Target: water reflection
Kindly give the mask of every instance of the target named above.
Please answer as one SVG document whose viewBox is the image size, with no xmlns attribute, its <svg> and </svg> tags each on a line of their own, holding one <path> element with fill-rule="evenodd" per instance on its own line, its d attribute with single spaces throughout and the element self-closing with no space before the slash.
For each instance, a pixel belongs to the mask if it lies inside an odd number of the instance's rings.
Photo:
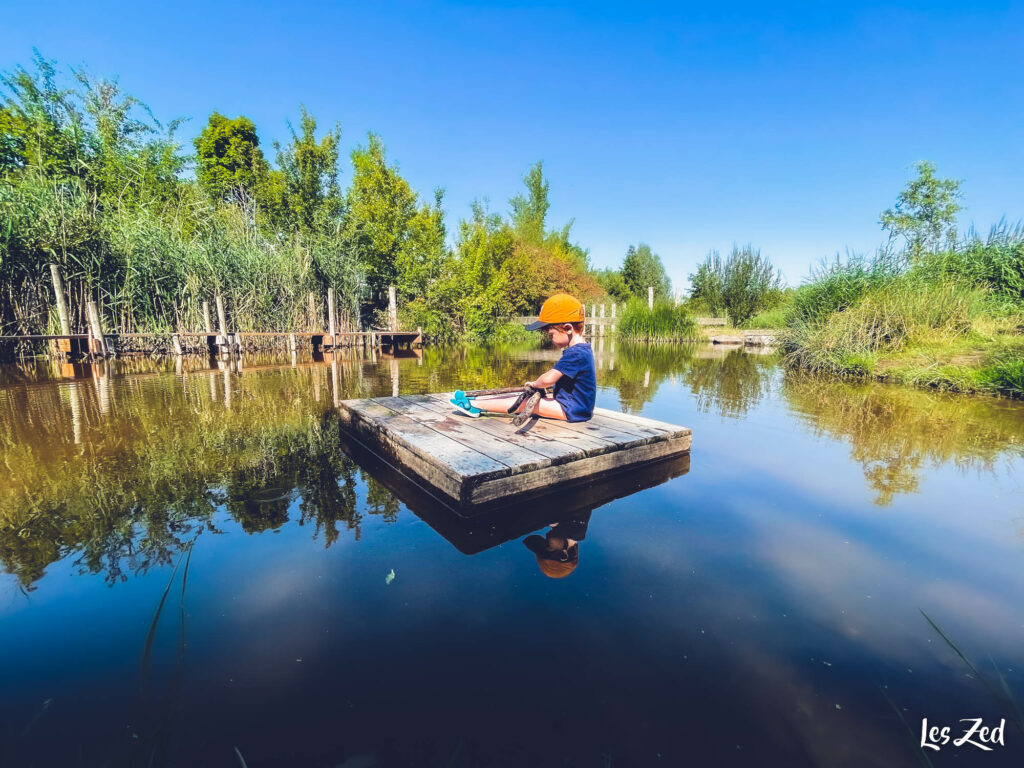
<svg viewBox="0 0 1024 768">
<path fill-rule="evenodd" d="M 975 662 L 993 686 L 1021 697 L 1021 541 L 1012 535 L 1021 487 L 1009 470 L 1021 467 L 1024 409 L 1018 404 L 784 376 L 772 357 L 716 348 L 621 345 L 608 340 L 598 350 L 600 401 L 694 428 L 694 455 L 668 461 L 467 519 L 454 514 L 385 463 L 339 440 L 334 404 L 340 398 L 378 397 L 521 382 L 550 367 L 554 354 L 544 350 L 425 349 L 421 358 L 346 350 L 336 355 L 247 356 L 240 362 L 122 360 L 66 370 L 44 362 L 0 371 L 0 559 L 3 586 L 18 584 L 32 594 L 0 591 L 0 642 L 8 662 L 0 671 L 0 760 L 13 764 L 237 764 L 408 765 L 748 765 L 823 765 L 912 764 L 913 744 L 886 696 L 912 726 L 976 715 L 1001 717 L 984 685 L 921 616 L 922 610 Z M 538 695 L 538 677 L 563 658 L 572 658 L 571 695 Z M 1019 732 L 1013 731 L 1016 751 L 984 756 L 991 765 L 1019 764 Z M 575 737 L 540 747 L 534 735 L 553 726 Z M 873 496 L 900 513 L 878 514 Z"/>
<path fill-rule="evenodd" d="M 342 452 L 333 406 L 339 399 L 494 386 L 524 380 L 549 365 L 558 353 L 456 347 L 370 356 L 358 349 L 308 356 L 255 356 L 230 360 L 125 361 L 76 364 L 37 363 L 3 368 L 0 395 L 0 458 L 8 471 L 0 481 L 0 562 L 26 589 L 43 576 L 49 565 L 71 555 L 81 570 L 115 581 L 172 561 L 187 541 L 212 526 L 216 511 L 224 509 L 249 533 L 281 529 L 293 517 L 330 547 L 344 530 L 358 538 L 364 514 L 390 521 L 398 519 L 402 495 Z M 689 390 L 698 411 L 736 418 L 759 406 L 781 380 L 781 396 L 815 433 L 848 442 L 879 505 L 889 505 L 896 495 L 916 492 L 922 470 L 949 462 L 962 469 L 993 470 L 1001 457 L 1021 455 L 1024 417 L 1019 405 L 978 398 L 948 397 L 902 388 L 848 384 L 780 373 L 775 358 L 709 346 L 610 344 L 598 348 L 600 386 L 616 390 L 625 411 L 640 412 L 666 383 Z M 539 517 L 530 531 L 551 522 Z"/>
<path fill-rule="evenodd" d="M 875 504 L 889 506 L 896 495 L 917 492 L 923 469 L 951 463 L 962 470 L 994 471 L 1000 461 L 1024 454 L 1024 411 L 1019 404 L 989 398 L 952 396 L 901 387 L 852 383 L 791 374 L 785 377 L 782 391 L 787 401 L 814 433 L 831 436 L 851 444 L 851 457 L 862 466 L 865 480 L 877 494 Z"/>
</svg>

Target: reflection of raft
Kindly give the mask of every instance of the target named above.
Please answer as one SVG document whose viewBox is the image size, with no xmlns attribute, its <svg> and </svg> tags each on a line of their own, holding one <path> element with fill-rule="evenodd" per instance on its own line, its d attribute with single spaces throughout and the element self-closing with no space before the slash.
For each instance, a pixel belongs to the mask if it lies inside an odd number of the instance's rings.
<svg viewBox="0 0 1024 768">
<path fill-rule="evenodd" d="M 487 417 L 471 420 L 455 413 L 447 401 L 450 394 L 426 395 L 342 401 L 339 410 L 344 432 L 465 515 L 475 514 L 483 509 L 589 481 L 690 451 L 691 429 L 600 408 L 591 420 L 577 424 L 538 419 L 517 432 L 507 417 Z"/>
<path fill-rule="evenodd" d="M 559 520 L 594 510 L 616 500 L 658 485 L 689 472 L 690 453 L 682 453 L 632 468 L 626 473 L 613 473 L 580 485 L 570 485 L 564 488 L 555 487 L 541 497 L 531 497 L 529 503 L 507 507 L 486 507 L 487 511 L 468 517 L 456 513 L 449 504 L 444 503 L 381 458 L 354 441 L 346 441 L 343 446 L 352 459 L 411 510 L 464 554 L 473 555 L 513 539 L 521 537 Z"/>
</svg>

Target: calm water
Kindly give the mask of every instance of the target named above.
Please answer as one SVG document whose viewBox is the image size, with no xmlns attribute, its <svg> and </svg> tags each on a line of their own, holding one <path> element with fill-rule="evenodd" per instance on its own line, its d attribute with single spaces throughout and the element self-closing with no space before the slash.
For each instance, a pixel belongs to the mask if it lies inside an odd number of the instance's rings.
<svg viewBox="0 0 1024 768">
<path fill-rule="evenodd" d="M 691 459 L 545 503 L 534 503 L 470 525 L 425 505 L 406 484 L 341 445 L 332 405 L 338 399 L 502 385 L 534 377 L 551 365 L 553 351 L 426 350 L 421 358 L 245 359 L 240 370 L 203 363 L 131 361 L 61 370 L 48 363 L 0 371 L 0 765 L 346 766 L 756 766 L 1021 765 L 1024 755 L 1024 408 L 1019 404 L 787 376 L 772 357 L 702 348 L 610 348 L 600 356 L 598 404 L 693 427 Z M 581 505 L 592 511 L 575 572 L 558 580 L 545 577 L 523 539 Z M 967 744 L 918 753 L 923 718 L 962 734 L 961 718 L 982 718 L 989 727 L 1006 718 L 1004 745 L 987 752 Z"/>
</svg>

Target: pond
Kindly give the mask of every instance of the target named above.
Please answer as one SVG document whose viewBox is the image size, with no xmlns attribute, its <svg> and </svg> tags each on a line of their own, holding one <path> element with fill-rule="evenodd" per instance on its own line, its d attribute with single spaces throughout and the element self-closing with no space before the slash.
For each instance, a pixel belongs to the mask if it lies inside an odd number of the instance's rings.
<svg viewBox="0 0 1024 768">
<path fill-rule="evenodd" d="M 632 346 L 607 340 L 599 348 L 599 405 L 693 428 L 690 461 L 597 500 L 575 521 L 580 551 L 576 568 L 551 579 L 523 541 L 563 517 L 565 502 L 531 501 L 469 531 L 461 521 L 419 509 L 384 470 L 343 445 L 334 406 L 341 399 L 500 386 L 531 379 L 549 367 L 558 353 L 539 349 L 429 348 L 401 359 L 352 349 L 320 359 L 248 356 L 239 363 L 133 360 L 73 366 L 40 361 L 0 370 L 0 766 L 474 766 L 1021 765 L 1024 747 L 1024 408 L 1021 403 L 816 379 L 785 372 L 775 356 L 704 346 Z M 1003 728 L 1001 745 L 972 739 L 956 746 L 970 718 Z M 952 735 L 921 749 L 922 719 Z"/>
</svg>

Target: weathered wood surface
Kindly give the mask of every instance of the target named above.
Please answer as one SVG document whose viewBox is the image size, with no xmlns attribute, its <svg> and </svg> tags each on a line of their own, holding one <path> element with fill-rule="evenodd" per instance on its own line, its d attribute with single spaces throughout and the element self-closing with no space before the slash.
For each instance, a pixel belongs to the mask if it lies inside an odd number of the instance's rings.
<svg viewBox="0 0 1024 768">
<path fill-rule="evenodd" d="M 570 423 L 539 419 L 517 431 L 509 417 L 495 415 L 472 419 L 456 412 L 448 402 L 450 394 L 435 394 L 343 401 L 338 405 L 343 428 L 350 436 L 446 498 L 464 513 L 573 484 L 690 451 L 692 436 L 689 428 L 597 408 L 591 421 Z"/>
</svg>

